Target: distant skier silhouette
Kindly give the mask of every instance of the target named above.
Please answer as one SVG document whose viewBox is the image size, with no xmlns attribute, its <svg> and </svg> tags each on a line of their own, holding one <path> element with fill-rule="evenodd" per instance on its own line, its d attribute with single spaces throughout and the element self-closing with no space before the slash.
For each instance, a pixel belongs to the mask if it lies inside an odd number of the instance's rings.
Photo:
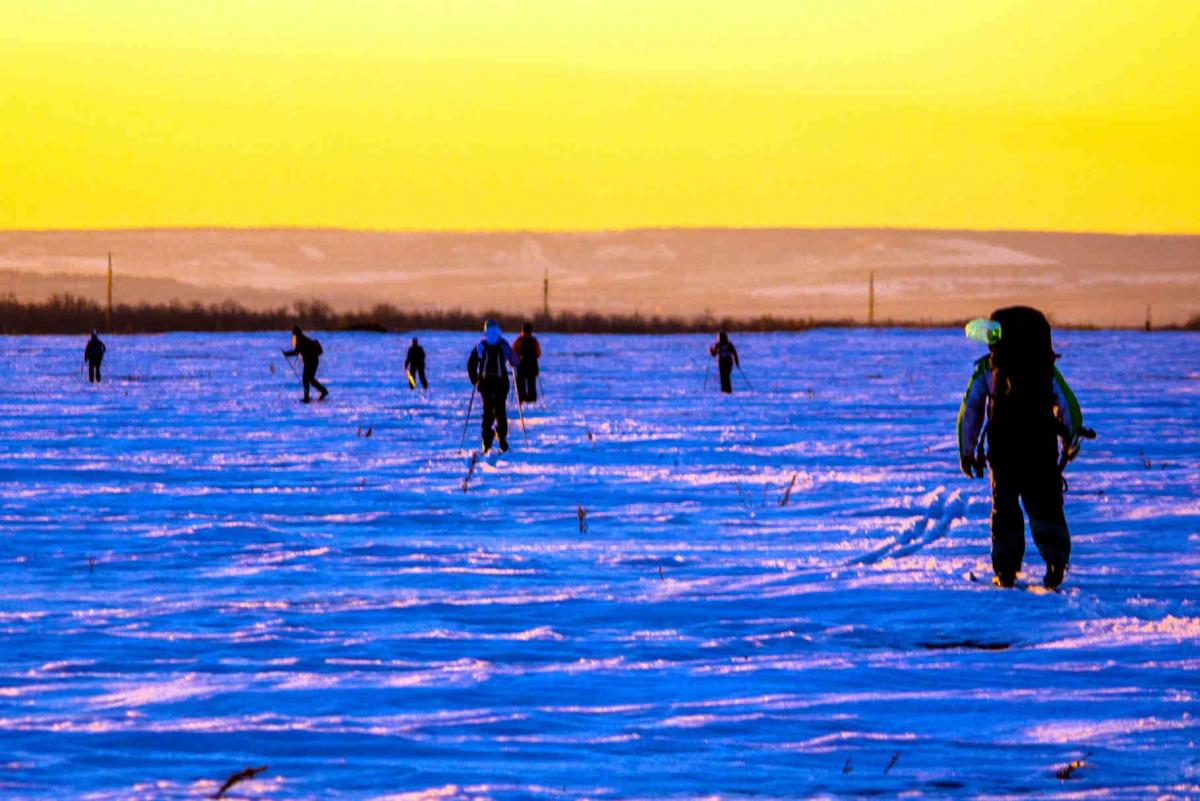
<svg viewBox="0 0 1200 801">
<path fill-rule="evenodd" d="M 1095 434 L 1082 426 L 1082 413 L 1075 397 L 1055 365 L 1050 326 L 1043 313 L 1029 307 L 1012 307 L 995 310 L 990 319 L 973 321 L 968 327 L 968 335 L 989 345 L 989 354 L 977 360 L 958 415 L 958 439 L 961 470 L 970 478 L 983 476 L 985 465 L 990 466 L 992 497 L 991 529 L 994 582 L 1001 586 L 1013 587 L 1025 553 L 1023 502 L 1032 537 L 1046 567 L 1043 585 L 1054 589 L 1063 582 L 1070 558 L 1071 543 L 1064 511 L 1063 469 L 1079 450 L 1080 437 L 1091 438 Z"/>
<path fill-rule="evenodd" d="M 512 346 L 518 360 L 516 371 L 517 392 L 518 400 L 523 403 L 537 403 L 537 380 L 539 373 L 539 360 L 542 354 L 539 341 L 533 336 L 531 324 L 527 322 L 523 326 L 522 333 L 515 341 Z"/>
<path fill-rule="evenodd" d="M 318 400 L 324 400 L 329 393 L 326 387 L 316 379 L 316 374 L 319 364 L 320 357 L 323 353 L 323 348 L 318 340 L 308 337 L 303 333 L 299 326 L 294 326 L 293 331 L 293 349 L 282 352 L 285 357 L 290 357 L 299 355 L 303 363 L 302 381 L 304 394 L 303 402 L 310 403 L 310 386 L 315 387 L 320 393 Z"/>
<path fill-rule="evenodd" d="M 97 330 L 93 328 L 89 341 L 85 347 L 84 358 L 88 365 L 88 373 L 89 383 L 100 383 L 102 379 L 101 374 L 101 366 L 106 350 L 106 346 L 98 336 Z"/>
<path fill-rule="evenodd" d="M 418 340 L 414 336 L 406 355 L 404 366 L 410 389 L 416 390 L 418 379 L 422 388 L 429 389 L 425 373 L 426 354 L 424 348 L 418 344 Z"/>
<path fill-rule="evenodd" d="M 727 332 L 723 331 L 719 333 L 718 341 L 709 348 L 710 356 L 717 357 L 720 380 L 721 393 L 733 393 L 731 378 L 732 370 L 736 364 L 740 369 L 740 362 L 736 348 L 729 340 Z"/>
<path fill-rule="evenodd" d="M 508 426 L 506 402 L 510 386 L 508 375 L 508 366 L 516 367 L 518 362 L 511 346 L 504 337 L 497 322 L 489 319 L 484 326 L 484 336 L 472 350 L 468 360 L 467 369 L 470 380 L 480 394 L 483 406 L 481 426 L 483 452 L 489 452 L 494 440 L 498 440 L 501 451 L 508 451 Z"/>
</svg>

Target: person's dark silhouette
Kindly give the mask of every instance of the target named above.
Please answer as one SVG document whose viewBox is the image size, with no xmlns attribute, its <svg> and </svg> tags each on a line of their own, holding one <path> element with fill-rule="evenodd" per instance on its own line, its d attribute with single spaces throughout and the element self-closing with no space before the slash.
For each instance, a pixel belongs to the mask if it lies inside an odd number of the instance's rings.
<svg viewBox="0 0 1200 801">
<path fill-rule="evenodd" d="M 423 389 L 429 389 L 425 374 L 426 352 L 419 344 L 417 338 L 413 338 L 405 359 L 404 366 L 410 388 L 415 391 L 418 380 Z"/>
<path fill-rule="evenodd" d="M 482 432 L 482 446 L 485 453 L 490 450 L 494 439 L 498 440 L 501 450 L 508 451 L 507 433 L 508 429 L 506 402 L 509 389 L 508 366 L 517 367 L 517 360 L 512 348 L 501 332 L 500 326 L 493 320 L 487 320 L 484 328 L 485 336 L 472 350 L 468 360 L 467 369 L 469 378 L 481 396 L 483 407 L 481 426 Z"/>
<path fill-rule="evenodd" d="M 539 342 L 532 332 L 532 325 L 528 322 L 523 325 L 522 333 L 515 341 L 512 346 L 518 360 L 516 371 L 516 384 L 518 400 L 523 403 L 537 403 L 537 380 L 539 373 L 539 360 L 542 354 Z"/>
<path fill-rule="evenodd" d="M 740 366 L 740 362 L 737 351 L 730 341 L 726 332 L 722 331 L 719 335 L 718 341 L 709 348 L 710 356 L 718 357 L 718 365 L 720 377 L 720 388 L 723 393 L 732 393 L 732 383 L 731 379 L 732 371 L 735 365 Z"/>
<path fill-rule="evenodd" d="M 1074 395 L 1056 367 L 1050 325 L 1042 313 L 1029 307 L 1009 307 L 993 312 L 988 337 L 989 354 L 978 360 L 958 414 L 958 435 L 961 469 L 969 478 L 982 477 L 985 465 L 990 467 L 993 505 L 991 517 L 992 561 L 996 584 L 1013 587 L 1025 553 L 1023 502 L 1032 538 L 1047 567 L 1043 584 L 1053 589 L 1062 583 L 1072 550 L 1064 509 L 1062 468 L 1078 451 L 1080 437 L 1092 434 L 1082 426 L 1082 413 Z M 1060 457 L 1058 438 L 1064 442 Z"/>
<path fill-rule="evenodd" d="M 101 366 L 106 350 L 106 345 L 99 339 L 97 331 L 93 328 L 89 341 L 85 347 L 84 358 L 88 365 L 88 371 L 89 383 L 101 383 Z"/>
<path fill-rule="evenodd" d="M 305 403 L 310 402 L 310 386 L 315 387 L 320 393 L 318 400 L 324 400 L 329 393 L 326 387 L 316 379 L 316 374 L 323 349 L 318 340 L 306 336 L 298 326 L 294 326 L 293 331 L 293 350 L 283 352 L 284 357 L 289 357 L 299 355 L 303 363 L 302 381 L 304 394 L 303 399 Z"/>
</svg>

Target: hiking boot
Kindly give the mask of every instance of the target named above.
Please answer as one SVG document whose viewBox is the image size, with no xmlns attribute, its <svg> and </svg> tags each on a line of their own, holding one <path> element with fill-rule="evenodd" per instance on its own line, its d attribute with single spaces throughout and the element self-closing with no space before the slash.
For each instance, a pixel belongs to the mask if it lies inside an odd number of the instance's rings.
<svg viewBox="0 0 1200 801">
<path fill-rule="evenodd" d="M 498 440 L 500 448 L 502 452 L 508 452 L 509 448 L 507 440 L 504 436 L 498 434 Z"/>
<path fill-rule="evenodd" d="M 310 403 L 312 399 L 308 396 L 306 396 L 302 398 L 302 402 L 306 404 Z"/>
<path fill-rule="evenodd" d="M 324 401 L 329 394 L 328 390 L 322 390 L 318 398 L 318 401 Z"/>
<path fill-rule="evenodd" d="M 1016 578 L 1016 573 L 998 573 L 993 578 L 993 584 L 998 587 L 1011 588 L 1015 586 Z"/>
<path fill-rule="evenodd" d="M 1065 565 L 1061 565 L 1053 563 L 1047 563 L 1046 573 L 1043 579 L 1043 585 L 1049 589 L 1056 589 L 1061 585 L 1065 578 Z"/>
</svg>

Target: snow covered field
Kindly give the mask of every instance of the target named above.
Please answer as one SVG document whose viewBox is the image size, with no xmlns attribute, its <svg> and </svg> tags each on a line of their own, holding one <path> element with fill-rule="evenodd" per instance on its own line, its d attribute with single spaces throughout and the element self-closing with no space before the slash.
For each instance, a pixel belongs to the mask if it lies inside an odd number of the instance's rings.
<svg viewBox="0 0 1200 801">
<path fill-rule="evenodd" d="M 266 799 L 836 797 L 890 796 L 1200 797 L 1200 335 L 1060 332 L 1061 366 L 1098 435 L 1068 472 L 1074 559 L 1063 593 L 995 589 L 989 584 L 987 484 L 958 474 L 953 421 L 978 348 L 955 331 L 817 331 L 806 334 L 735 336 L 752 386 L 727 399 L 704 387 L 707 337 L 543 336 L 545 403 L 529 411 L 526 448 L 513 404 L 513 453 L 472 470 L 458 448 L 468 391 L 463 367 L 475 334 L 426 335 L 432 392 L 410 393 L 399 372 L 407 337 L 321 333 L 329 401 L 305 406 L 285 359 L 286 334 L 109 337 L 105 384 L 92 388 L 78 377 L 84 338 L 0 338 L 0 798 L 166 799 L 210 797 L 227 775 L 251 765 L 269 769 L 228 796 Z M 1031 544 L 1025 579 L 1037 587 L 1043 568 Z M 1054 774 L 1076 759 L 1087 763 L 1062 781 Z M 467 446 L 478 442 L 478 402 Z"/>
</svg>

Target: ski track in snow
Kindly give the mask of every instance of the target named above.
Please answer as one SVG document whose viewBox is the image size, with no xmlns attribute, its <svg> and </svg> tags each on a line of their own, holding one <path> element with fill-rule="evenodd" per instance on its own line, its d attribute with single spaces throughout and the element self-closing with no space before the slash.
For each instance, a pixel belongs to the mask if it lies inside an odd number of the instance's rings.
<svg viewBox="0 0 1200 801">
<path fill-rule="evenodd" d="M 0 337 L 0 798 L 187 799 L 211 796 L 227 776 L 250 765 L 270 768 L 229 792 L 238 799 L 485 799 L 924 796 L 1106 798 L 1200 798 L 1200 612 L 1196 588 L 1200 569 L 1200 336 L 1070 331 L 1056 336 L 1062 367 L 1099 434 L 1069 471 L 1074 561 L 1062 593 L 1003 591 L 990 586 L 987 485 L 958 475 L 953 419 L 978 349 L 953 331 L 820 331 L 735 337 L 755 390 L 726 397 L 703 391 L 707 337 L 543 336 L 545 402 L 527 410 L 528 449 L 513 407 L 510 455 L 478 461 L 463 492 L 470 456 L 457 452 L 467 397 L 465 359 L 475 334 L 425 334 L 433 392 L 410 393 L 400 370 L 408 337 L 321 332 L 330 401 L 305 407 L 281 350 L 286 334 L 109 337 L 104 386 L 79 382 L 84 337 Z M 1043 568 L 1030 541 L 1024 582 L 1037 589 Z M 1054 771 L 1080 758 L 1088 764 L 1065 782 Z"/>
</svg>

